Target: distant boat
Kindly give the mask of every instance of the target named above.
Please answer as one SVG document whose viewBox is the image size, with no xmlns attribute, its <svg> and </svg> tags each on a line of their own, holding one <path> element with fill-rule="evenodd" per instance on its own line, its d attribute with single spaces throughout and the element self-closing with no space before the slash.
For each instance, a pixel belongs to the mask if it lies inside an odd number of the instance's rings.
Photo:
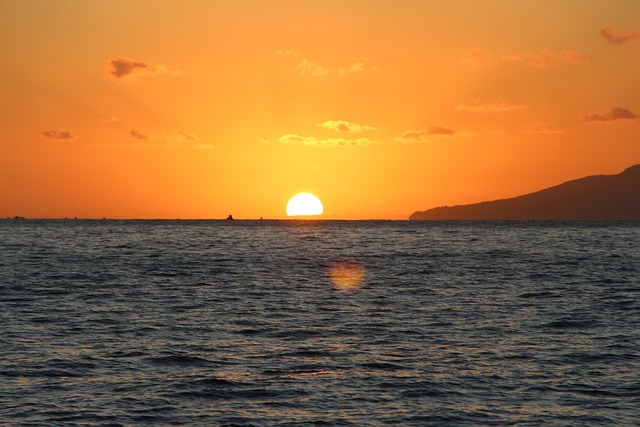
<svg viewBox="0 0 640 427">
<path fill-rule="evenodd" d="M 229 216 L 225 219 L 228 220 L 234 220 L 233 216 L 231 215 L 227 215 Z"/>
</svg>

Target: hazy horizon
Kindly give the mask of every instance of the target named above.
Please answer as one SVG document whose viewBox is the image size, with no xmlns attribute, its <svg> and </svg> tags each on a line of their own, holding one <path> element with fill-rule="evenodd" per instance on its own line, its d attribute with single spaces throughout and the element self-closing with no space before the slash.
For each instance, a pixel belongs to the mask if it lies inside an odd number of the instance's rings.
<svg viewBox="0 0 640 427">
<path fill-rule="evenodd" d="M 268 218 L 261 217 L 257 218 L 242 218 L 234 217 L 230 213 L 226 218 L 204 217 L 164 217 L 106 217 L 102 216 L 90 217 L 27 217 L 19 215 L 9 216 L 3 219 L 62 220 L 147 220 L 152 221 L 156 220 L 160 221 L 165 220 L 170 221 L 174 220 L 197 221 L 209 221 L 236 220 L 259 221 L 265 220 L 276 221 L 349 221 L 357 220 L 366 221 L 401 221 L 427 218 L 418 218 L 414 216 L 423 216 L 429 211 L 436 211 L 444 208 L 448 209 L 453 208 L 464 208 L 478 206 L 496 202 L 508 202 L 515 199 L 522 199 L 523 197 L 538 194 L 557 187 L 564 187 L 565 185 L 573 182 L 582 181 L 586 178 L 600 177 L 612 177 L 619 174 L 612 175 L 594 175 L 582 177 L 529 193 L 519 195 L 509 198 L 486 201 L 481 201 L 464 205 L 442 206 L 431 207 L 423 211 L 419 209 L 414 212 L 406 218 L 361 218 L 357 219 L 339 218 L 324 218 L 322 213 L 309 216 L 291 216 Z M 502 220 L 528 221 L 533 220 L 550 220 L 537 218 L 523 219 L 524 218 L 494 219 L 446 218 L 432 218 L 429 220 L 469 220 L 471 221 Z M 620 173 L 633 169 L 639 169 L 640 163 L 629 167 Z M 582 220 L 573 218 L 565 219 L 550 219 L 557 221 L 569 221 Z M 588 221 L 610 221 L 613 219 L 582 219 Z M 621 199 L 620 203 L 625 204 L 624 199 Z M 557 204 L 557 200 L 551 202 Z"/>
</svg>

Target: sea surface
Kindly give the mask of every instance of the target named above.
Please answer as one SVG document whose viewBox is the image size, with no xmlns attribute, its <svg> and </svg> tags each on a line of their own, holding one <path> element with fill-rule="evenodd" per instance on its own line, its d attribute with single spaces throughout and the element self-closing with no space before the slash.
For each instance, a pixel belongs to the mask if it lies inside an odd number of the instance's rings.
<svg viewBox="0 0 640 427">
<path fill-rule="evenodd" d="M 292 221 L 188 221 L 0 220 L 0 426 L 127 426 L 152 425 L 219 426 L 451 426 L 515 425 L 640 426 L 640 223 L 531 222 Z"/>
</svg>

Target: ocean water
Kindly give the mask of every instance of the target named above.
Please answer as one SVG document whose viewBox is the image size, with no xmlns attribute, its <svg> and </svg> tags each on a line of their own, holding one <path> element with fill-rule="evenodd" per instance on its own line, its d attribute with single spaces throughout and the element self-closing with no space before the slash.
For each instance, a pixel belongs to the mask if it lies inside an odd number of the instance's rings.
<svg viewBox="0 0 640 427">
<path fill-rule="evenodd" d="M 640 425 L 640 223 L 332 221 L 176 221 L 0 220 L 0 425 L 33 426 L 111 425 L 265 426 L 594 425 Z"/>
</svg>

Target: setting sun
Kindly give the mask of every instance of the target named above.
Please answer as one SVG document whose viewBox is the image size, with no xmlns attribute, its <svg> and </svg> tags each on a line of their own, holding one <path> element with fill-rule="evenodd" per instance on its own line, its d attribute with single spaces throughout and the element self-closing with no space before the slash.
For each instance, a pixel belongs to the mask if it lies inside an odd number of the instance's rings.
<svg viewBox="0 0 640 427">
<path fill-rule="evenodd" d="M 300 216 L 319 215 L 323 213 L 323 206 L 320 200 L 312 194 L 308 193 L 298 193 L 289 200 L 286 208 L 287 216 Z"/>
</svg>

